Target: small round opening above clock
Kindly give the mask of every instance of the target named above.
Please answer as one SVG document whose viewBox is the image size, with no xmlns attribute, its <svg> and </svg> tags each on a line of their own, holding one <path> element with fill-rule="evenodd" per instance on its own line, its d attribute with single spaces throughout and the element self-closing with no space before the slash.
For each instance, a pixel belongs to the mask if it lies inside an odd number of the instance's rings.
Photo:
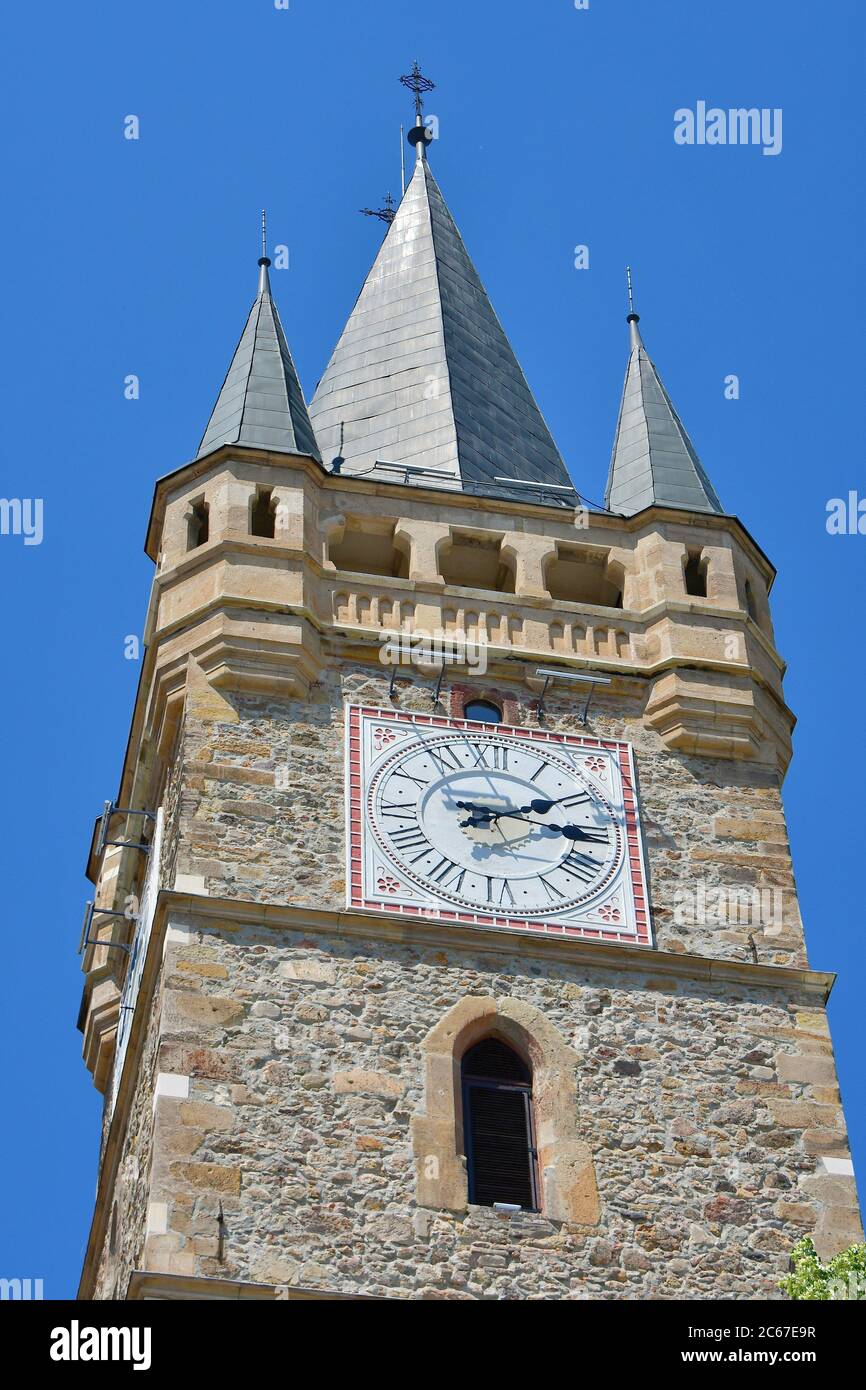
<svg viewBox="0 0 866 1390">
<path fill-rule="evenodd" d="M 494 724 L 502 722 L 502 710 L 494 703 L 483 700 L 474 700 L 466 703 L 464 710 L 464 717 L 469 720 Z"/>
</svg>

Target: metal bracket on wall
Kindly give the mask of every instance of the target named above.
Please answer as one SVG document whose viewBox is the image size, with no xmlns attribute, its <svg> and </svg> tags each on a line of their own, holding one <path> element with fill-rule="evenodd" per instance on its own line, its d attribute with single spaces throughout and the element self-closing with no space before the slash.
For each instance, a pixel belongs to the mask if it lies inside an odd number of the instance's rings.
<svg viewBox="0 0 866 1390">
<path fill-rule="evenodd" d="M 111 820 L 116 815 L 120 814 L 133 817 L 142 817 L 152 822 L 156 821 L 156 813 L 146 810 L 122 807 L 111 801 L 105 801 L 104 806 L 97 845 L 97 855 L 101 856 L 107 846 L 114 846 L 138 850 L 148 853 L 150 849 L 150 842 L 143 840 L 137 842 L 109 838 Z"/>
<path fill-rule="evenodd" d="M 435 689 L 433 701 L 434 708 L 438 707 L 440 702 L 441 690 L 447 665 L 448 663 L 443 661 L 443 664 L 439 672 Z"/>
<path fill-rule="evenodd" d="M 571 683 L 589 685 L 589 689 L 581 717 L 582 725 L 586 725 L 591 702 L 595 688 L 599 685 L 609 685 L 613 682 L 611 677 L 595 675 L 584 672 L 573 672 L 553 669 L 539 668 L 535 674 L 537 679 L 543 679 L 544 683 L 538 701 L 537 710 L 539 722 L 545 717 L 545 696 L 551 682 L 557 679 Z"/>
<path fill-rule="evenodd" d="M 108 949 L 120 949 L 129 953 L 131 947 L 123 942 L 103 941 L 91 938 L 90 931 L 94 916 L 102 916 L 122 919 L 133 922 L 137 921 L 137 917 L 128 917 L 126 913 L 114 910 L 97 909 L 92 901 L 88 901 L 85 906 L 84 919 L 77 954 L 80 955 L 86 945 L 102 946 Z"/>
<path fill-rule="evenodd" d="M 396 695 L 396 687 L 398 679 L 398 675 L 401 682 L 406 685 L 412 684 L 411 677 L 404 675 L 399 675 L 400 667 L 396 662 L 393 666 L 389 684 L 389 699 L 393 702 Z"/>
</svg>

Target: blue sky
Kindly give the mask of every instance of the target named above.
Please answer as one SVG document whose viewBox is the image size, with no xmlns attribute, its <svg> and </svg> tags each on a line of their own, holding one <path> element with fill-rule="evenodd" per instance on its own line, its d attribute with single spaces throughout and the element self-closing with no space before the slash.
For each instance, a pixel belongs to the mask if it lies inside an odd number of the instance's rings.
<svg viewBox="0 0 866 1390">
<path fill-rule="evenodd" d="M 1 495 L 44 500 L 43 544 L 0 535 L 5 667 L 2 703 L 5 956 L 2 983 L 4 1117 L 0 1276 L 44 1277 L 48 1297 L 75 1293 L 96 1177 L 100 1101 L 80 1060 L 78 941 L 90 828 L 103 800 L 116 792 L 139 669 L 124 657 L 124 637 L 141 630 L 152 571 L 141 549 L 154 480 L 192 457 L 255 291 L 260 207 L 268 207 L 272 241 L 289 245 L 291 265 L 271 278 L 305 391 L 311 395 L 375 252 L 381 227 L 356 212 L 399 190 L 399 123 L 412 115 L 397 80 L 416 56 L 439 85 L 429 104 L 441 127 L 430 161 L 580 491 L 601 499 L 627 352 L 624 265 L 633 264 L 644 337 L 727 510 L 738 514 L 780 570 L 772 601 L 779 647 L 790 665 L 786 694 L 800 721 L 785 794 L 812 965 L 840 972 L 830 1012 L 856 1160 L 866 1161 L 866 1107 L 860 1017 L 866 958 L 862 923 L 864 654 L 862 636 L 866 536 L 828 536 L 827 500 L 866 488 L 863 460 L 862 57 L 866 13 L 860 0 L 734 0 L 710 7 L 691 0 L 595 0 L 582 12 L 569 0 L 442 0 L 417 8 L 392 0 L 292 0 L 287 12 L 264 0 L 84 7 L 50 2 L 4 11 L 5 76 L 0 91 L 7 199 L 0 230 L 3 276 Z M 674 110 L 698 103 L 783 109 L 783 152 L 770 158 L 754 147 L 681 147 L 674 142 Z M 122 139 L 126 115 L 139 115 L 140 140 Z M 124 400 L 124 377 L 140 376 L 140 400 Z M 589 270 L 574 269 L 575 245 L 589 246 Z M 727 375 L 740 377 L 740 400 L 724 399 Z"/>
</svg>

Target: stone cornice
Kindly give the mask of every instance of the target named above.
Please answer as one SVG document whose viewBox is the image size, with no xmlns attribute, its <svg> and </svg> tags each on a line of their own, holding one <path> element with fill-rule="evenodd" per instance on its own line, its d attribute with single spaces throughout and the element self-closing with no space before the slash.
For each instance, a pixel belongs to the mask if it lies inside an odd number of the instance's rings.
<svg viewBox="0 0 866 1390">
<path fill-rule="evenodd" d="M 526 958 L 610 969 L 636 970 L 650 978 L 664 977 L 708 985 L 735 983 L 751 986 L 806 990 L 825 1004 L 836 977 L 834 973 L 661 951 L 651 948 L 564 939 L 535 932 L 464 925 L 387 913 L 365 912 L 353 909 L 331 910 L 184 893 L 164 889 L 159 896 L 157 914 L 185 914 L 208 920 L 224 920 L 290 930 L 300 930 L 356 937 L 375 936 L 391 942 L 442 949 L 443 943 L 474 952 L 511 953 Z"/>
</svg>

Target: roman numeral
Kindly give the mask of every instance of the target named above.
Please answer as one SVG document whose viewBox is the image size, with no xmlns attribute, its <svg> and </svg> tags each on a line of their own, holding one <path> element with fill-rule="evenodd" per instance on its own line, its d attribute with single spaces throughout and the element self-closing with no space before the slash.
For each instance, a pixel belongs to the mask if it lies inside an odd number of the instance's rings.
<svg viewBox="0 0 866 1390">
<path fill-rule="evenodd" d="M 396 830 L 390 833 L 390 839 L 399 850 L 406 852 L 423 846 L 425 850 L 429 847 L 429 843 L 424 833 L 416 825 Z"/>
<path fill-rule="evenodd" d="M 572 851 L 559 867 L 564 871 L 577 878 L 584 883 L 588 883 L 597 875 L 600 865 L 590 857 L 577 851 Z"/>
<path fill-rule="evenodd" d="M 466 874 L 466 871 L 449 859 L 443 856 L 437 862 L 432 869 L 425 872 L 425 876 L 432 881 L 436 882 L 440 887 L 459 893 Z M 451 884 L 451 878 L 456 875 L 456 884 Z"/>
<path fill-rule="evenodd" d="M 535 784 L 537 780 L 549 765 L 544 761 L 542 760 L 536 771 L 529 780 Z"/>
<path fill-rule="evenodd" d="M 514 899 L 507 880 L 502 880 L 502 885 L 500 891 L 497 905 L 501 907 L 504 906 L 514 907 Z"/>
<path fill-rule="evenodd" d="M 462 770 L 463 765 L 451 748 L 446 746 L 436 749 L 428 749 L 428 754 L 442 775 L 448 771 Z"/>
<path fill-rule="evenodd" d="M 392 773 L 392 777 L 396 779 L 401 778 L 412 782 L 420 789 L 424 789 L 427 785 L 427 781 L 419 778 L 403 770 L 397 770 Z"/>
<path fill-rule="evenodd" d="M 388 803 L 383 803 L 380 808 L 380 813 L 387 816 L 417 820 L 418 813 L 416 804 L 404 804 L 393 802 Z"/>
<path fill-rule="evenodd" d="M 539 876 L 539 881 L 543 886 L 548 896 L 548 901 L 555 902 L 564 900 L 566 895 L 560 892 L 553 884 L 549 883 L 544 876 Z"/>
<path fill-rule="evenodd" d="M 490 770 L 508 771 L 508 749 L 495 745 L 481 745 L 478 750 L 474 765 L 483 767 Z M 488 754 L 492 760 L 488 762 Z"/>
</svg>

